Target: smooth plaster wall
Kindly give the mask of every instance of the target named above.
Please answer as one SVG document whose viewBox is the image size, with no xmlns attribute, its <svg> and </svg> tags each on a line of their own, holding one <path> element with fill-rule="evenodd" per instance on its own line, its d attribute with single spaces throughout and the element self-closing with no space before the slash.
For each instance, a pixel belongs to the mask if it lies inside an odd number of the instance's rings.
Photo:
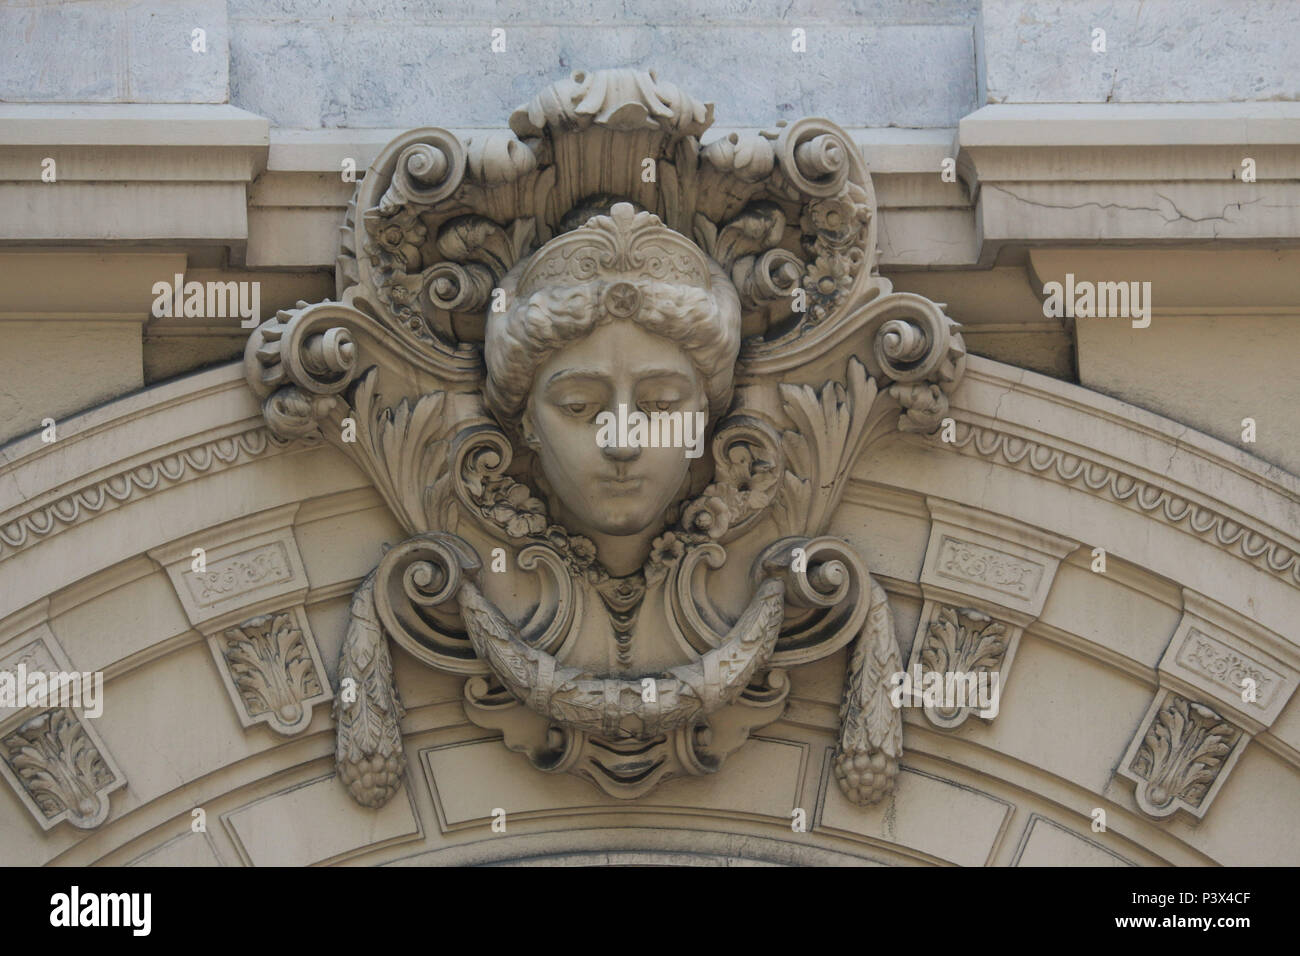
<svg viewBox="0 0 1300 956">
<path fill-rule="evenodd" d="M 47 102 L 228 103 L 229 41 L 226 0 L 86 0 L 0 5 L 0 102 Z M 192 49 L 193 29 L 205 30 L 206 53 Z"/>
<path fill-rule="evenodd" d="M 777 119 L 826 114 L 849 126 L 950 127 L 978 105 L 974 34 L 975 4 L 969 0 L 894 0 L 846 3 L 821 0 L 678 0 L 638 5 L 617 0 L 547 0 L 526 4 L 442 0 L 432 3 L 343 0 L 230 0 L 232 102 L 285 127 L 372 127 L 425 125 L 475 126 L 508 114 L 565 71 L 627 66 L 658 71 L 662 79 L 715 100 L 719 125 L 769 125 Z M 792 52 L 792 29 L 806 30 L 807 53 Z M 490 50 L 493 28 L 505 30 L 505 52 Z"/>
<path fill-rule="evenodd" d="M 1295 474 L 1300 474 L 1300 427 L 1295 420 L 1296 358 L 1300 353 L 1300 322 L 1296 316 L 1188 316 L 1164 317 L 1157 315 L 1149 329 L 1133 329 L 1128 322 L 1103 319 L 1077 319 L 1079 383 L 1157 412 L 1265 458 Z M 1243 419 L 1252 418 L 1256 424 L 1255 443 L 1242 442 Z M 1249 374 L 1225 374 L 1225 369 L 1249 370 Z"/>
<path fill-rule="evenodd" d="M 894 0 L 669 0 L 646 6 L 619 0 L 538 0 L 527 4 L 465 0 L 80 0 L 0 6 L 0 102 L 80 102 L 230 103 L 269 117 L 273 125 L 293 128 L 417 126 L 431 121 L 463 128 L 507 113 L 564 70 L 625 66 L 655 68 L 685 89 L 710 92 L 726 125 L 758 125 L 814 113 L 832 115 L 847 126 L 948 127 L 985 102 L 1155 102 L 1296 100 L 1300 93 L 1300 4 L 1286 0 Z M 807 53 L 791 52 L 791 29 L 807 31 Z M 490 52 L 492 28 L 506 30 L 506 52 Z M 207 52 L 191 50 L 193 29 L 206 30 Z M 1093 29 L 1106 30 L 1106 52 L 1092 50 Z M 718 78 L 739 75 L 745 82 L 718 83 Z"/>
<path fill-rule="evenodd" d="M 53 418 L 57 422 L 70 415 L 144 387 L 140 326 L 132 322 L 98 322 L 22 321 L 2 323 L 11 356 L 21 350 L 21 361 L 0 361 L 0 445 L 26 432 L 41 430 L 42 419 Z"/>
<path fill-rule="evenodd" d="M 1300 4 L 1286 0 L 982 0 L 983 71 L 990 103 L 1210 102 L 1300 99 Z M 1093 51 L 1093 30 L 1105 30 L 1105 52 Z"/>
</svg>

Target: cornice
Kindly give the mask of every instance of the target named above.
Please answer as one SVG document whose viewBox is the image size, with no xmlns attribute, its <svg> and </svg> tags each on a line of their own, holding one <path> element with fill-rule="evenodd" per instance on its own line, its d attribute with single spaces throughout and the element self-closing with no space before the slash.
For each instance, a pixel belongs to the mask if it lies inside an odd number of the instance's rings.
<svg viewBox="0 0 1300 956">
<path fill-rule="evenodd" d="M 46 444 L 37 433 L 0 447 L 0 564 L 40 541 L 123 505 L 209 474 L 288 451 L 310 447 L 312 443 L 275 438 L 254 415 L 257 407 L 243 386 L 241 364 L 232 363 L 127 396 L 58 423 L 57 440 Z"/>
<path fill-rule="evenodd" d="M 7 148 L 30 146 L 67 146 L 181 148 L 195 152 L 226 148 L 235 149 L 265 148 L 268 144 L 269 124 L 265 118 L 227 104 L 108 103 L 96 104 L 27 103 L 0 103 L 0 140 Z"/>
<path fill-rule="evenodd" d="M 983 107 L 960 120 L 959 135 L 962 148 L 1001 147 L 1049 148 L 1088 146 L 1204 146 L 1234 144 L 1293 145 L 1300 141 L 1300 102 L 1145 103 L 1048 103 L 994 104 Z"/>
<path fill-rule="evenodd" d="M 1061 410 L 1095 420 L 1113 434 L 1129 433 L 1142 442 L 1141 456 L 1132 463 L 1154 475 L 1156 466 L 1171 479 L 1181 475 L 1189 487 L 1205 483 L 1199 468 L 1207 466 L 1224 471 L 1243 486 L 1257 486 L 1277 497 L 1273 503 L 1300 503 L 1300 477 L 1234 446 L 1156 413 L 1087 388 L 979 356 L 969 356 L 964 389 L 956 394 L 954 406 L 974 413 L 984 420 L 1012 423 L 1021 418 L 1028 419 L 1014 398 L 1046 403 Z M 1055 446 L 1084 452 L 1117 465 L 1122 460 L 1106 447 L 1110 434 L 1059 430 Z M 1170 456 L 1176 449 L 1178 461 Z"/>
<path fill-rule="evenodd" d="M 1095 215 L 1107 215 L 1107 241 L 1159 244 L 1228 237 L 1244 241 L 1300 241 L 1300 150 L 1300 103 L 1076 104 L 994 104 L 963 117 L 957 129 L 849 129 L 871 171 L 881 213 L 881 266 L 887 270 L 991 265 L 1004 245 L 1096 242 Z M 341 175 L 344 159 L 354 159 L 358 177 L 398 129 L 272 130 L 266 119 L 225 104 L 0 104 L 0 193 L 9 208 L 30 210 L 0 226 L 0 240 L 48 243 L 149 241 L 226 245 L 237 259 L 259 267 L 294 268 L 332 265 L 337 246 L 336 223 L 352 191 Z M 59 186 L 41 182 L 41 160 L 48 155 L 59 161 Z M 1246 155 L 1256 161 L 1256 183 L 1240 182 L 1240 162 Z M 955 158 L 960 181 L 943 182 L 942 163 Z M 708 141 L 750 129 L 715 127 Z M 168 197 L 185 189 L 184 218 Z M 122 190 L 137 198 L 123 214 Z M 462 139 L 485 131 L 453 129 Z"/>
<path fill-rule="evenodd" d="M 1292 587 L 1300 590 L 1300 527 L 1294 522 L 1300 511 L 1300 479 L 1213 438 L 1100 394 L 985 359 L 970 357 L 966 384 L 954 394 L 955 441 L 943 443 L 941 434 L 924 440 L 933 445 L 1029 473 L 1126 507 L 1193 536 L 1248 563 Z M 1072 428 L 1070 421 L 1044 412 L 1043 403 L 1088 417 L 1088 427 Z M 1041 431 L 1041 422 L 1055 419 L 1055 435 Z"/>
<path fill-rule="evenodd" d="M 986 106 L 960 120 L 958 166 L 975 199 L 980 233 L 979 263 L 991 266 L 1002 247 L 1040 243 L 1091 244 L 1102 234 L 1109 243 L 1183 244 L 1202 240 L 1281 241 L 1293 243 L 1300 239 L 1300 150 L 1300 104 L 1288 102 L 1242 103 L 1090 104 L 998 104 Z M 1243 182 L 1243 160 L 1253 159 L 1254 179 Z"/>
<path fill-rule="evenodd" d="M 337 252 L 336 227 L 351 197 L 352 185 L 341 180 L 344 161 L 353 161 L 359 178 L 386 144 L 406 130 L 402 129 L 272 129 L 266 171 L 251 189 L 248 265 L 274 267 L 332 266 Z M 870 168 L 879 208 L 889 212 L 886 231 L 879 237 L 884 268 L 973 262 L 976 252 L 975 225 L 969 196 L 960 182 L 944 182 L 939 174 L 944 158 L 957 155 L 954 143 L 955 129 L 856 128 L 847 130 Z M 756 133 L 755 127 L 711 127 L 704 140 L 708 142 Z M 449 130 L 462 141 L 486 135 L 490 130 L 455 128 Z M 955 232 L 964 237 L 957 243 L 950 240 Z M 289 233 L 296 237 L 293 243 L 283 241 Z M 944 238 L 943 243 L 928 240 L 930 236 Z"/>
<path fill-rule="evenodd" d="M 0 104 L 0 204 L 13 213 L 0 221 L 0 243 L 150 243 L 227 247 L 238 261 L 248 239 L 247 186 L 265 170 L 270 127 L 266 119 L 227 104 Z M 54 159 L 54 182 L 43 181 L 46 159 Z"/>
</svg>

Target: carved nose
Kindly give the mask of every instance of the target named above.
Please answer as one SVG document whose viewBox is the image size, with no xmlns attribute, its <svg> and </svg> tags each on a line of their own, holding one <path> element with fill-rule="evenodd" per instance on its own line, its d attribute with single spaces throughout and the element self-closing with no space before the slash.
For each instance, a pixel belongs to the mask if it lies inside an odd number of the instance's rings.
<svg viewBox="0 0 1300 956">
<path fill-rule="evenodd" d="M 617 444 L 612 444 L 602 449 L 604 456 L 613 461 L 631 461 L 635 460 L 639 457 L 641 450 L 639 446 L 621 446 Z"/>
</svg>

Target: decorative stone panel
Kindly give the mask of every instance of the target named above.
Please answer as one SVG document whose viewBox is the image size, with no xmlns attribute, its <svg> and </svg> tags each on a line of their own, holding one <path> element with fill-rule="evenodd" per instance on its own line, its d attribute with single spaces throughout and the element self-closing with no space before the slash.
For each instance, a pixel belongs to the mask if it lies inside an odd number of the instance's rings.
<svg viewBox="0 0 1300 956">
<path fill-rule="evenodd" d="M 1151 816 L 1165 819 L 1181 809 L 1197 819 L 1202 818 L 1250 739 L 1271 726 L 1295 692 L 1300 670 L 1300 651 L 1279 635 L 1200 594 L 1184 589 L 1184 614 L 1157 667 L 1160 686 L 1119 767 L 1119 775 L 1136 783 L 1135 798 L 1140 809 Z"/>
<path fill-rule="evenodd" d="M 64 820 L 80 829 L 93 829 L 105 821 L 110 811 L 109 793 L 125 786 L 127 781 L 88 718 L 71 707 L 51 706 L 42 708 L 0 707 L 0 772 L 42 828 L 48 831 Z M 27 672 L 72 672 L 72 665 L 46 622 L 42 621 L 9 641 L 0 643 L 0 673 L 16 674 L 21 663 Z"/>
<path fill-rule="evenodd" d="M 1200 820 L 1251 737 L 1214 709 L 1166 688 L 1159 692 L 1149 708 L 1120 765 L 1119 775 L 1136 782 L 1136 802 L 1144 813 L 1157 818 L 1169 817 L 1180 809 Z"/>
<path fill-rule="evenodd" d="M 1040 615 L 1061 560 L 1079 546 L 1078 542 L 1036 529 L 1020 522 L 938 498 L 926 498 L 931 517 L 931 531 L 919 582 L 925 599 L 909 661 L 909 688 L 933 671 L 943 675 L 945 685 L 963 682 L 955 675 L 968 675 L 966 689 L 979 682 L 985 693 L 999 693 L 1009 675 L 1023 629 Z M 924 703 L 923 710 L 930 723 L 949 730 L 959 726 L 973 713 L 991 721 L 998 709 L 945 704 Z"/>
<path fill-rule="evenodd" d="M 191 623 L 206 634 L 238 619 L 248 618 L 248 608 L 255 605 L 284 606 L 305 595 L 308 584 L 291 526 L 299 504 L 294 503 L 206 530 L 149 551 L 149 555 L 164 566 Z M 196 548 L 203 549 L 205 566 L 200 572 L 194 566 Z"/>
<path fill-rule="evenodd" d="M 257 616 L 208 637 L 209 643 L 242 725 L 246 727 L 263 721 L 280 734 L 291 735 L 304 729 L 311 720 L 313 705 L 331 699 L 330 686 L 302 605 L 289 610 Z"/>
<path fill-rule="evenodd" d="M 332 699 L 331 687 L 302 603 L 309 585 L 292 528 L 299 504 L 290 504 L 191 535 L 149 552 L 167 571 L 192 625 L 204 635 L 242 727 L 263 723 L 285 736 L 299 733 L 309 725 L 314 705 Z M 205 551 L 202 571 L 194 567 L 196 547 Z"/>
<path fill-rule="evenodd" d="M 1205 700 L 1254 734 L 1263 730 L 1274 722 L 1295 691 L 1300 673 L 1300 651 L 1279 635 L 1197 593 L 1184 589 L 1184 614 L 1158 666 L 1162 685 L 1183 686 L 1189 695 Z"/>
</svg>

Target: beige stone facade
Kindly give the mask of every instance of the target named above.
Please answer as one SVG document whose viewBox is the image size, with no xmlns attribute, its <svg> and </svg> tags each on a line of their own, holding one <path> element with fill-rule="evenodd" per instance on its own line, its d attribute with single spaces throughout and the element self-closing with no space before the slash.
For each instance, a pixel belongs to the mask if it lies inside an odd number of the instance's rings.
<svg viewBox="0 0 1300 956">
<path fill-rule="evenodd" d="M 0 704 L 0 863 L 71 865 L 742 863 L 1138 866 L 1300 864 L 1300 476 L 1300 384 L 1300 107 L 1284 89 L 1250 99 L 1229 75 L 1161 103 L 1139 69 L 1111 102 L 1080 89 L 1034 101 L 1045 80 L 1007 55 L 1013 3 L 936 4 L 922 17 L 900 2 L 878 33 L 899 48 L 971 43 L 971 79 L 944 73 L 933 116 L 872 115 L 922 107 L 890 89 L 847 117 L 846 76 L 805 90 L 800 114 L 693 116 L 690 103 L 715 98 L 685 39 L 655 74 L 514 70 L 512 107 L 555 89 L 511 118 L 489 76 L 470 115 L 371 104 L 358 86 L 341 125 L 299 118 L 249 63 L 276 24 L 233 2 L 191 5 L 225 60 L 168 92 L 117 95 L 145 77 L 39 96 L 34 79 L 10 75 L 0 126 L 0 671 L 102 673 L 102 710 Z M 664 630 L 696 637 L 679 662 L 625 658 L 594 674 L 607 701 L 596 730 L 552 705 L 577 651 L 599 599 L 530 583 L 493 586 L 493 548 L 537 544 L 466 491 L 447 495 L 455 520 L 427 518 L 436 441 L 461 450 L 508 416 L 448 398 L 418 443 L 402 445 L 428 395 L 480 398 L 494 291 L 564 288 L 562 237 L 602 229 L 676 251 L 680 286 L 738 289 L 737 329 L 788 330 L 741 349 L 719 434 L 741 417 L 776 436 L 783 490 L 727 512 L 727 529 L 666 519 L 701 556 L 663 588 Z M 892 671 L 983 674 L 998 696 L 992 709 L 918 701 L 872 714 Z M 223 315 L 159 308 L 156 284 L 234 289 Z M 458 216 L 492 220 L 509 252 L 466 253 L 441 229 Z M 647 264 L 609 266 L 608 313 L 636 312 Z M 490 642 L 551 652 L 516 689 Z M 832 289 L 816 322 L 784 306 L 795 287 L 816 297 L 820 278 Z M 435 335 L 407 336 L 398 285 L 408 285 Z M 1119 296 L 1122 315 L 1076 314 L 1080 288 Z M 766 618 L 751 570 L 784 589 L 785 621 Z M 723 636 L 760 649 L 731 687 Z M 579 771 L 615 745 L 625 755 L 613 784 Z M 683 186 L 689 170 L 733 199 L 716 207 Z M 241 283 L 257 283 L 259 313 L 245 326 L 235 308 Z M 455 608 L 418 599 L 464 570 Z M 857 211 L 860 232 L 826 224 L 830 202 Z M 698 500 L 726 499 L 724 454 Z M 1243 35 L 1262 63 L 1277 52 L 1259 26 Z M 778 544 L 827 550 L 802 571 Z M 672 751 L 643 776 L 627 752 Z M 603 164 L 626 166 L 622 189 L 600 188 Z M 678 731 L 671 694 L 702 708 Z M 362 420 L 362 451 L 340 435 L 347 414 Z M 798 22 L 773 19 L 766 28 L 785 49 Z M 352 681 L 382 701 L 358 718 Z M 568 226 L 556 225 L 598 192 L 606 201 Z M 821 8 L 804 11 L 810 35 L 831 29 Z M 1049 57 L 1059 33 L 1019 38 Z M 728 21 L 726 42 L 769 42 Z M 799 419 L 796 386 L 824 418 Z M 647 675 L 665 701 L 636 702 Z M 572 553 L 578 515 L 558 521 Z M 375 238 L 411 211 L 391 244 Z M 1070 314 L 1050 314 L 1055 282 Z"/>
</svg>

